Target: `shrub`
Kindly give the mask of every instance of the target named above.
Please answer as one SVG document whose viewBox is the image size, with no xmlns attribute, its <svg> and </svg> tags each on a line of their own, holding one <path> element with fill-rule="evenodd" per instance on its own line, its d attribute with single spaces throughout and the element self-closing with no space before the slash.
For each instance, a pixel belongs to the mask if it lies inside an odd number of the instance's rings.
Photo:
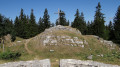
<svg viewBox="0 0 120 67">
<path fill-rule="evenodd" d="M 19 58 L 21 55 L 22 54 L 18 52 L 14 52 L 6 51 L 8 52 L 4 52 L 0 54 L 0 59 L 7 60 L 13 60 Z"/>
</svg>

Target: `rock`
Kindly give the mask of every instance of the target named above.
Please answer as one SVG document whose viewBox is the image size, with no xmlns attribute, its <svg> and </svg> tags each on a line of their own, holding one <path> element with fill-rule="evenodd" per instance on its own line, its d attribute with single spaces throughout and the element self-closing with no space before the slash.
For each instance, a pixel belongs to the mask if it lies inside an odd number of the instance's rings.
<svg viewBox="0 0 120 67">
<path fill-rule="evenodd" d="M 84 44 L 87 45 L 88 45 L 88 43 L 85 39 L 84 41 Z"/>
<path fill-rule="evenodd" d="M 101 54 L 99 55 L 102 57 L 105 55 Z"/>
<path fill-rule="evenodd" d="M 57 40 L 51 40 L 51 43 L 57 43 Z"/>
<path fill-rule="evenodd" d="M 6 63 L 4 64 L 0 64 L 0 67 L 51 67 L 50 60 L 49 59 L 45 59 L 43 60 L 39 60 L 27 61 L 13 62 Z"/>
<path fill-rule="evenodd" d="M 47 39 L 51 38 L 51 36 L 46 36 Z"/>
<path fill-rule="evenodd" d="M 17 41 L 19 43 L 22 41 Z"/>
<path fill-rule="evenodd" d="M 5 42 L 9 43 L 10 41 L 11 43 L 11 35 L 10 34 L 6 34 L 8 35 L 4 36 Z"/>
<path fill-rule="evenodd" d="M 50 50 L 50 52 L 54 52 L 54 50 Z"/>
<path fill-rule="evenodd" d="M 87 57 L 87 59 L 92 60 L 93 56 L 94 55 L 91 55 Z"/>
<path fill-rule="evenodd" d="M 83 44 L 83 41 L 75 41 L 75 43 L 79 44 Z"/>
<path fill-rule="evenodd" d="M 61 59 L 60 62 L 60 67 L 120 67 L 120 66 L 117 65 L 107 64 L 97 62 L 88 60 L 86 61 L 79 60 L 73 59 Z"/>
<path fill-rule="evenodd" d="M 112 47 L 113 46 L 113 42 L 111 41 L 104 40 L 104 43 L 107 44 Z"/>
</svg>

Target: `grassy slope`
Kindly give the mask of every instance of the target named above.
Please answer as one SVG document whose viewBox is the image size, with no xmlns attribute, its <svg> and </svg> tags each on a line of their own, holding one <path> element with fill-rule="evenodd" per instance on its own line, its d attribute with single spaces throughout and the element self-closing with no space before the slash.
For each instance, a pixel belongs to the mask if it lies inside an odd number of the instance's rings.
<svg viewBox="0 0 120 67">
<path fill-rule="evenodd" d="M 22 56 L 18 59 L 16 61 L 22 60 L 23 61 L 29 60 L 40 59 L 44 59 L 49 58 L 51 61 L 52 67 L 59 67 L 59 60 L 62 59 L 74 59 L 87 60 L 87 56 L 91 55 L 92 53 L 93 57 L 93 60 L 96 61 L 107 63 L 120 65 L 120 59 L 119 59 L 113 55 L 116 52 L 120 54 L 120 51 L 119 51 L 117 46 L 116 49 L 112 50 L 108 49 L 110 47 L 107 47 L 101 43 L 96 39 L 92 36 L 88 35 L 84 36 L 80 35 L 79 34 L 68 31 L 58 31 L 54 32 L 54 35 L 68 35 L 72 37 L 79 37 L 77 38 L 84 40 L 84 39 L 90 44 L 86 45 L 85 46 L 84 48 L 78 47 L 66 46 L 60 45 L 62 46 L 43 46 L 39 44 L 38 46 L 36 43 L 38 41 L 35 41 L 31 40 L 27 45 L 29 50 L 33 52 L 32 53 L 28 53 L 26 50 L 24 46 L 25 40 L 18 38 L 17 39 L 17 40 L 21 40 L 22 42 L 23 43 L 19 43 L 22 45 L 12 46 L 13 47 L 8 47 L 8 45 L 6 45 L 6 51 L 7 49 L 13 51 L 18 51 L 22 53 Z M 10 60 L 4 61 L 6 60 L 0 60 L 0 63 L 9 62 L 10 62 Z M 103 57 L 99 57 L 96 55 L 100 55 L 98 54 L 102 54 L 105 56 Z M 51 49 L 55 51 L 54 52 L 50 52 L 49 50 Z M 17 43 L 17 41 L 14 42 Z M 1 48 L 0 51 L 2 51 Z"/>
</svg>

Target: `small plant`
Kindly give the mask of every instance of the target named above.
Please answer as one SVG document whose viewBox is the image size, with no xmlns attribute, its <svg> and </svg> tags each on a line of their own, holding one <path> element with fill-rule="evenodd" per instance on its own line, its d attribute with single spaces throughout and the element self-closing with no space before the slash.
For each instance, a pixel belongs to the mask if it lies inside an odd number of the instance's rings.
<svg viewBox="0 0 120 67">
<path fill-rule="evenodd" d="M 17 52 L 5 51 L 7 52 L 0 53 L 0 59 L 7 60 L 14 60 L 20 57 L 21 55 L 21 53 Z"/>
</svg>

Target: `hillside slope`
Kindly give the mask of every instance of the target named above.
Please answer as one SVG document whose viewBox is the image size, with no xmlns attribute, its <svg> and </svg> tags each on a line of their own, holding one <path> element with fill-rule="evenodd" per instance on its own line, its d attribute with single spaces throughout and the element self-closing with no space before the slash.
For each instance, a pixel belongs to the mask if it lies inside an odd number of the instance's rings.
<svg viewBox="0 0 120 67">
<path fill-rule="evenodd" d="M 17 51 L 22 53 L 22 55 L 18 61 L 21 60 L 25 61 L 28 60 L 39 59 L 43 59 L 50 58 L 52 63 L 52 66 L 57 67 L 60 59 L 73 59 L 88 60 L 92 60 L 107 63 L 111 64 L 115 64 L 120 65 L 120 48 L 115 44 L 110 41 L 102 40 L 104 39 L 97 37 L 99 36 L 89 35 L 82 35 L 81 32 L 74 28 L 72 28 L 68 26 L 63 26 L 57 25 L 59 26 L 52 27 L 48 29 L 47 29 L 42 33 L 32 38 L 26 40 L 24 39 L 13 42 L 11 45 L 7 43 L 6 44 L 5 48 L 10 50 L 13 51 Z M 0 63 L 6 62 L 7 61 L 1 60 Z M 1 48 L 0 51 L 2 51 Z"/>
</svg>

